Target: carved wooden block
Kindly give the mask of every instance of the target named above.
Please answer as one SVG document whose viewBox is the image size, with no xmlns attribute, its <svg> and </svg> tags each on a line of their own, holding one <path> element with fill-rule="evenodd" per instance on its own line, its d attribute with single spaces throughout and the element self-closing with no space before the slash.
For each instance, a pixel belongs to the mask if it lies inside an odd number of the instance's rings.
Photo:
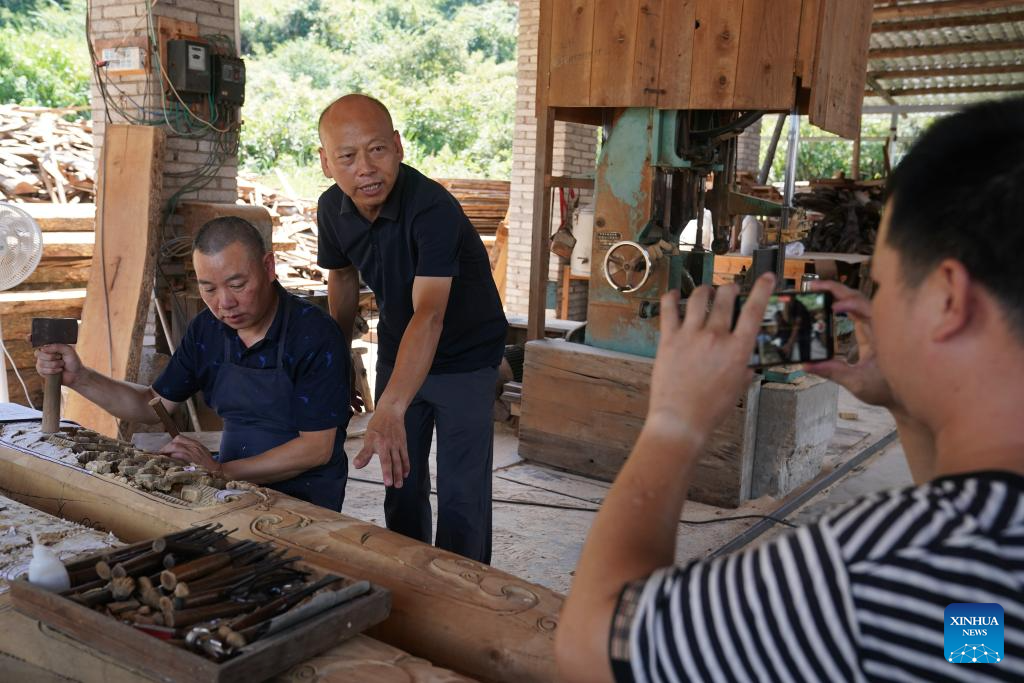
<svg viewBox="0 0 1024 683">
<path fill-rule="evenodd" d="M 353 518 L 260 487 L 227 502 L 199 508 L 154 492 L 136 489 L 112 477 L 83 470 L 73 454 L 40 439 L 35 444 L 32 424 L 16 425 L 26 431 L 14 442 L 10 425 L 0 436 L 0 493 L 60 517 L 115 533 L 130 542 L 215 520 L 228 528 L 238 527 L 235 537 L 274 541 L 323 569 L 370 580 L 393 591 L 392 615 L 370 634 L 413 655 L 484 681 L 524 683 L 556 681 L 553 652 L 553 640 L 563 596 L 510 575 Z"/>
</svg>

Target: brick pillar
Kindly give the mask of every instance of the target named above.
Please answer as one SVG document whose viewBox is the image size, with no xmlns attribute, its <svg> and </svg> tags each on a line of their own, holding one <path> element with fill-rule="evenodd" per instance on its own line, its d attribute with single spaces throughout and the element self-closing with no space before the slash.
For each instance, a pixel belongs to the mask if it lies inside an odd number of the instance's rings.
<svg viewBox="0 0 1024 683">
<path fill-rule="evenodd" d="M 762 118 L 745 130 L 739 137 L 737 141 L 737 172 L 751 172 L 756 177 L 760 169 L 759 158 L 761 142 L 762 123 L 764 119 Z M 774 117 L 770 121 L 774 124 Z"/>
<path fill-rule="evenodd" d="M 510 203 L 508 272 L 506 288 L 506 309 L 513 314 L 525 315 L 528 311 L 530 255 L 532 233 L 533 191 L 535 170 L 537 53 L 539 24 L 539 0 L 520 0 L 519 7 L 517 90 Z M 597 139 L 595 127 L 557 122 L 555 128 L 553 150 L 553 174 L 558 175 L 592 175 L 594 170 Z M 585 282 L 574 282 L 570 294 L 570 317 L 576 319 L 585 318 L 587 286 Z M 552 254 L 549 280 L 559 283 L 560 259 Z M 560 221 L 557 200 L 553 208 L 553 230 Z"/>
<path fill-rule="evenodd" d="M 108 108 L 94 77 L 91 92 L 95 149 L 99 155 L 108 116 L 113 123 L 129 122 L 134 118 L 153 118 L 162 108 L 161 97 L 162 83 L 154 62 L 148 75 L 109 75 L 104 79 L 116 106 Z M 152 9 L 154 17 L 164 17 L 198 24 L 200 35 L 222 34 L 236 45 L 235 0 L 158 0 Z M 130 37 L 146 38 L 148 32 L 147 11 L 148 0 L 93 0 L 90 30 L 92 42 Z M 189 180 L 185 175 L 199 170 L 209 161 L 215 145 L 213 137 L 195 139 L 176 134 L 165 127 L 167 138 L 164 171 L 163 196 L 164 202 Z M 197 190 L 184 195 L 183 199 L 215 202 L 234 203 L 237 197 L 237 154 L 221 156 L 223 164 L 209 183 Z"/>
</svg>

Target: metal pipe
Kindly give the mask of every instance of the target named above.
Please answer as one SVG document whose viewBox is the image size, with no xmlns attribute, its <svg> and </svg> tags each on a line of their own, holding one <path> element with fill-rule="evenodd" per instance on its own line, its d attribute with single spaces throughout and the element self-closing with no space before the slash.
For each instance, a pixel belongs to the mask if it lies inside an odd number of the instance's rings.
<svg viewBox="0 0 1024 683">
<path fill-rule="evenodd" d="M 758 176 L 758 184 L 762 185 L 766 183 L 772 165 L 773 165 L 779 142 L 786 118 L 786 114 L 779 114 L 769 144 L 766 155 Z"/>
<path fill-rule="evenodd" d="M 890 128 L 890 134 L 887 140 L 888 155 L 890 166 L 895 166 L 894 151 L 895 143 L 898 137 L 898 130 L 899 118 L 898 114 L 894 113 L 891 115 Z"/>
<path fill-rule="evenodd" d="M 800 117 L 795 107 L 789 117 L 788 145 L 784 187 L 784 203 L 785 207 L 792 209 L 792 202 L 795 191 L 799 144 L 799 137 Z M 784 221 L 788 224 L 788 215 L 784 213 Z"/>
<path fill-rule="evenodd" d="M 790 216 L 793 211 L 793 199 L 795 192 L 795 188 L 798 158 L 800 117 L 795 104 L 789 116 L 788 144 L 784 183 L 783 204 L 780 220 L 780 227 L 777 238 L 778 256 L 776 260 L 776 288 L 784 288 L 785 258 L 785 247 L 782 241 L 782 235 L 788 227 Z"/>
<path fill-rule="evenodd" d="M 851 176 L 852 180 L 856 181 L 860 179 L 861 147 L 862 143 L 862 139 L 859 133 L 854 141 L 851 162 Z"/>
<path fill-rule="evenodd" d="M 760 520 L 709 555 L 707 559 L 714 559 L 739 550 L 775 526 L 779 519 L 785 519 L 798 510 L 820 492 L 835 484 L 855 468 L 896 440 L 898 436 L 897 430 L 892 430 L 867 448 L 826 475 L 816 480 L 797 494 L 769 512 L 766 518 Z"/>
</svg>

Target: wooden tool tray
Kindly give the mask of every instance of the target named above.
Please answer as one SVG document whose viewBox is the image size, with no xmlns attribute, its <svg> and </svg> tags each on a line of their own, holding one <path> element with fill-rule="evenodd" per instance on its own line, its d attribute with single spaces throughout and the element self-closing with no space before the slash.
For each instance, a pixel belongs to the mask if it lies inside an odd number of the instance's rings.
<svg viewBox="0 0 1024 683">
<path fill-rule="evenodd" d="M 229 659 L 217 662 L 189 649 L 171 643 L 57 593 L 50 592 L 21 579 L 10 582 L 10 600 L 18 611 L 69 635 L 85 645 L 110 656 L 120 663 L 158 681 L 197 683 L 253 683 L 266 680 L 320 653 L 384 620 L 389 614 L 391 602 L 390 592 L 373 584 L 366 593 L 328 609 L 280 632 L 257 639 L 241 648 Z M 303 570 L 310 572 L 309 582 L 319 579 L 324 574 L 309 564 L 298 563 Z M 102 559 L 106 553 L 96 553 L 95 560 Z"/>
</svg>

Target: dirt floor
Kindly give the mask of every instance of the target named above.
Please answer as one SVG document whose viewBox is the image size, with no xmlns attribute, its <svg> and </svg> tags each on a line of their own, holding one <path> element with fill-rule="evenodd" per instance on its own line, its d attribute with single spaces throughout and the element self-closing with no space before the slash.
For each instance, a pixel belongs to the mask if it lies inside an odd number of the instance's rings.
<svg viewBox="0 0 1024 683">
<path fill-rule="evenodd" d="M 774 521 L 780 518 L 795 524 L 810 522 L 834 507 L 880 489 L 909 485 L 911 481 L 899 443 L 893 439 L 894 425 L 887 411 L 862 404 L 840 389 L 839 411 L 850 419 L 840 419 L 820 478 L 781 500 L 766 497 L 751 501 L 735 510 L 688 502 L 679 521 L 676 562 L 684 563 L 753 544 L 784 532 L 787 527 Z M 520 459 L 515 431 L 503 425 L 496 425 L 493 477 L 493 564 L 503 570 L 564 593 L 572 583 L 573 571 L 596 511 L 601 504 L 610 484 Z M 383 487 L 376 460 L 361 471 L 351 466 L 344 513 L 384 526 Z M 31 513 L 12 513 L 10 504 L 0 500 L 0 562 L 8 569 L 26 562 L 27 534 L 8 531 L 12 526 L 24 528 L 21 518 Z M 346 451 L 351 461 L 360 449 L 367 416 L 357 416 L 350 425 Z M 374 381 L 375 344 L 356 343 L 369 347 L 365 358 L 371 383 Z M 436 443 L 431 457 L 431 472 L 436 471 Z M 21 514 L 18 520 L 4 518 L 6 515 Z M 18 547 L 18 555 L 10 554 L 11 548 Z"/>
<path fill-rule="evenodd" d="M 493 564 L 498 568 L 564 593 L 568 590 L 580 552 L 595 513 L 609 487 L 607 483 L 568 473 L 519 459 L 516 433 L 500 425 L 495 436 L 493 495 L 494 499 Z M 705 558 L 730 543 L 757 542 L 785 530 L 783 525 L 763 523 L 763 515 L 777 516 L 777 508 L 800 497 L 807 499 L 784 518 L 791 523 L 810 522 L 828 509 L 870 492 L 911 483 L 898 443 L 882 448 L 818 493 L 813 485 L 792 494 L 784 501 L 764 497 L 734 510 L 693 503 L 686 505 L 679 525 L 677 563 Z M 839 411 L 856 415 L 856 419 L 840 419 L 830 450 L 825 476 L 890 436 L 894 427 L 888 412 L 863 405 L 841 390 Z M 375 461 L 361 471 L 352 467 L 343 512 L 383 526 L 383 492 L 379 468 Z M 363 444 L 360 438 L 350 438 L 345 448 L 351 460 Z M 742 534 L 759 524 L 768 528 L 757 539 L 746 539 Z"/>
</svg>

